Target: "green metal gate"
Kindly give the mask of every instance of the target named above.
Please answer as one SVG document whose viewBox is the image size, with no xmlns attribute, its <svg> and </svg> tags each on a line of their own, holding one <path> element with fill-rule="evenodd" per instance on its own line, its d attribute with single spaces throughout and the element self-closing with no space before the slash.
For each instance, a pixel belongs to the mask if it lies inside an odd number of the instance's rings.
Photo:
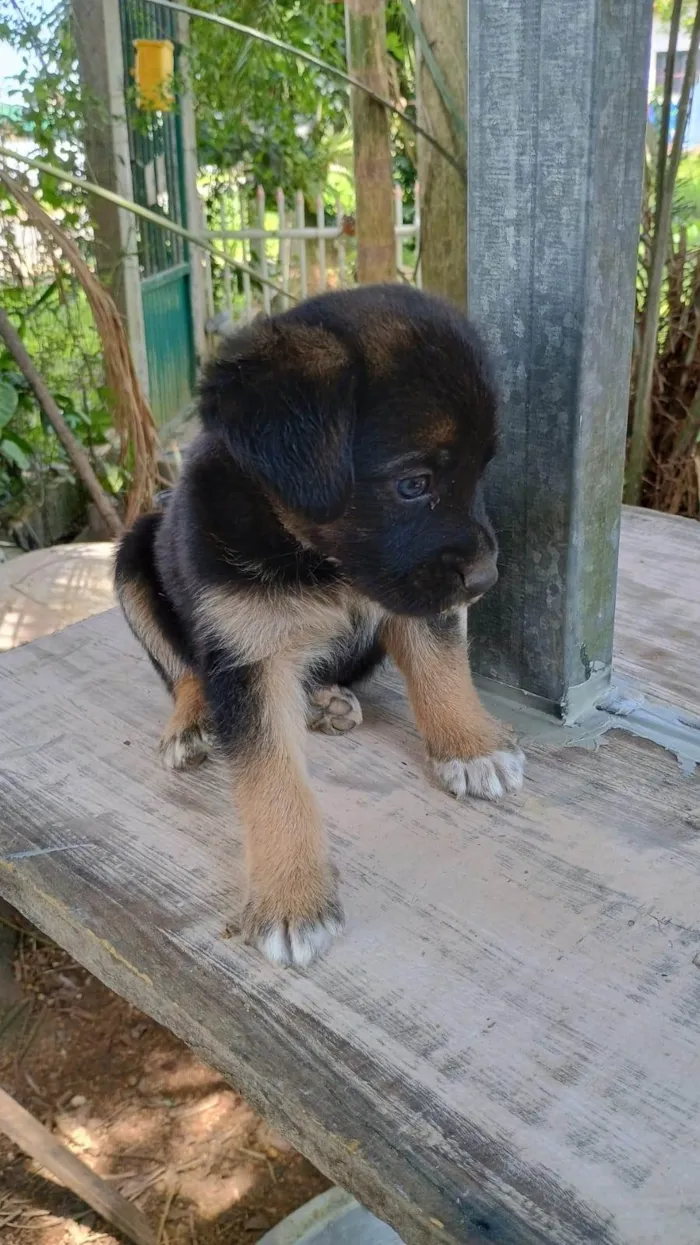
<svg viewBox="0 0 700 1245">
<path fill-rule="evenodd" d="M 191 311 L 190 269 L 187 242 L 175 235 L 137 217 L 138 243 L 151 406 L 159 425 L 180 415 L 192 395 L 196 364 Z M 171 39 L 177 48 L 175 14 L 146 0 L 120 0 L 127 111 L 134 197 L 138 203 L 180 224 L 187 225 L 182 170 L 182 139 L 179 112 L 140 111 L 136 105 L 133 71 L 135 61 L 134 38 Z"/>
</svg>

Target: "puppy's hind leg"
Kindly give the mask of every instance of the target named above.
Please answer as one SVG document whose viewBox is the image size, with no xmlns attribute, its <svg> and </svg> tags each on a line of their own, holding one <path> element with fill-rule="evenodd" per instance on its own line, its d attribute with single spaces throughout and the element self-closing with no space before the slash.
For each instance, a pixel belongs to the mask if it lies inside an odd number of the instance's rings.
<svg viewBox="0 0 700 1245">
<path fill-rule="evenodd" d="M 339 642 L 324 661 L 318 664 L 312 673 L 313 681 L 308 690 L 307 723 L 310 729 L 331 735 L 344 734 L 362 723 L 363 717 L 361 705 L 351 686 L 366 680 L 384 659 L 385 652 L 377 637 L 377 625 L 361 617 L 349 640 Z"/>
<path fill-rule="evenodd" d="M 152 663 L 174 698 L 174 707 L 160 743 L 160 756 L 167 768 L 181 769 L 201 763 L 208 753 L 211 741 L 206 705 L 201 685 L 192 670 L 190 651 L 179 620 L 164 591 L 158 576 L 154 555 L 154 542 L 161 520 L 160 513 L 143 516 L 126 534 L 118 550 L 115 569 L 115 583 L 119 601 L 129 626 L 146 651 Z"/>
<path fill-rule="evenodd" d="M 336 685 L 319 687 L 309 694 L 307 705 L 307 724 L 311 730 L 333 735 L 346 733 L 362 723 L 362 709 L 357 697 L 349 688 Z"/>
<path fill-rule="evenodd" d="M 196 675 L 188 671 L 173 687 L 174 707 L 161 738 L 159 749 L 161 760 L 166 768 L 178 770 L 196 767 L 210 755 L 214 739 L 202 683 Z"/>
</svg>

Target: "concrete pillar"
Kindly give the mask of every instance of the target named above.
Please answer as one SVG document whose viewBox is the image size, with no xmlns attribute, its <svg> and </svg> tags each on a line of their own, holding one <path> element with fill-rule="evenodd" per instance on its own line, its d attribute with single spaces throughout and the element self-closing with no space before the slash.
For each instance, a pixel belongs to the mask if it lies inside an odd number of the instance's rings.
<svg viewBox="0 0 700 1245">
<path fill-rule="evenodd" d="M 481 675 L 531 694 L 566 718 L 575 716 L 601 698 L 610 676 L 640 209 L 652 0 L 469 0 L 467 277 L 469 310 L 490 341 L 503 394 L 501 451 L 488 474 L 487 499 L 502 550 L 500 583 L 473 612 L 470 622 L 475 666 Z"/>
</svg>

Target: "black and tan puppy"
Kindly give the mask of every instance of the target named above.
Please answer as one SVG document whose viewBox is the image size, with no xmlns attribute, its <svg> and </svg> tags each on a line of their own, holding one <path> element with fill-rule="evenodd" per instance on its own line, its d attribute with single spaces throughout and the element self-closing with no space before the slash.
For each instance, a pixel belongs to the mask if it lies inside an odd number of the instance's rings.
<svg viewBox="0 0 700 1245">
<path fill-rule="evenodd" d="M 230 762 L 234 793 L 247 836 L 249 891 L 243 922 L 245 936 L 275 962 L 305 965 L 342 929 L 343 916 L 319 811 L 307 781 L 303 740 L 306 726 L 338 733 L 361 722 L 361 710 L 351 687 L 389 653 L 403 673 L 435 778 L 451 793 L 495 799 L 522 786 L 523 757 L 480 705 L 471 681 L 465 643 L 466 608 L 496 581 L 496 541 L 483 506 L 479 480 L 496 447 L 496 400 L 483 348 L 466 318 L 446 304 L 404 286 L 378 286 L 320 296 L 274 318 L 260 320 L 227 341 L 200 384 L 202 430 L 165 512 L 141 518 L 123 540 L 117 559 L 116 586 L 126 618 L 174 696 L 174 709 L 160 746 L 165 764 L 178 769 L 203 759 L 213 736 Z"/>
</svg>

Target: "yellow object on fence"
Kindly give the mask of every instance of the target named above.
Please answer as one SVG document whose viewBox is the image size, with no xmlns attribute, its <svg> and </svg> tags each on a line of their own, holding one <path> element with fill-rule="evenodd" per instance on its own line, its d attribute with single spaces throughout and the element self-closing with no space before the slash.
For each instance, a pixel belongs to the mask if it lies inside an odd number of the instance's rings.
<svg viewBox="0 0 700 1245">
<path fill-rule="evenodd" d="M 168 39 L 161 40 L 140 38 L 134 40 L 136 59 L 133 73 L 138 93 L 138 108 L 145 111 L 171 111 L 174 104 L 173 84 L 174 66 L 174 43 Z"/>
</svg>

